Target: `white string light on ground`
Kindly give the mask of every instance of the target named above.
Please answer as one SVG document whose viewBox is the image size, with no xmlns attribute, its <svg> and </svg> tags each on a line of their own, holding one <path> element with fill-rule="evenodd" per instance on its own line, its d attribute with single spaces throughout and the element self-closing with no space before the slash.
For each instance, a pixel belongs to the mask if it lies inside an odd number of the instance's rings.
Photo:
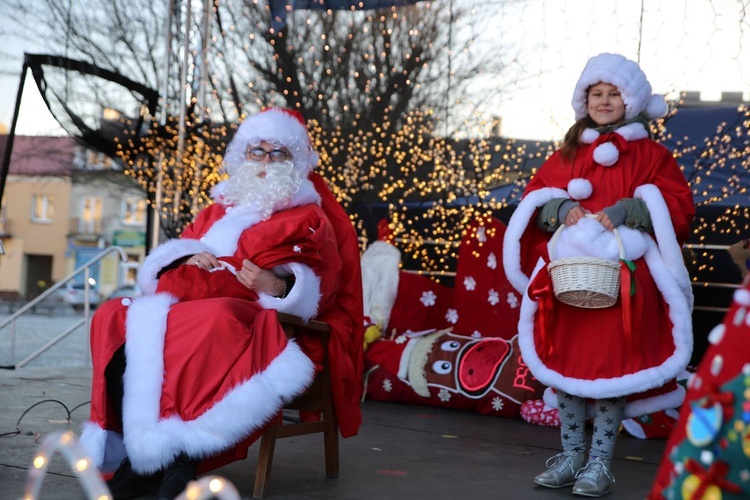
<svg viewBox="0 0 750 500">
<path fill-rule="evenodd" d="M 103 500 L 112 498 L 111 494 L 97 469 L 86 455 L 78 441 L 75 434 L 71 431 L 59 431 L 46 435 L 33 459 L 27 479 L 23 500 L 33 500 L 38 499 L 50 461 L 56 452 L 60 452 L 71 467 L 71 469 L 78 479 L 87 499 Z"/>
<path fill-rule="evenodd" d="M 237 490 L 232 483 L 218 476 L 211 475 L 202 477 L 195 481 L 191 481 L 184 492 L 176 500 L 198 500 L 211 499 L 215 498 L 219 500 L 238 500 L 241 498 Z"/>
<path fill-rule="evenodd" d="M 112 496 L 98 469 L 86 454 L 79 442 L 75 433 L 71 431 L 58 431 L 49 434 L 43 439 L 32 461 L 29 471 L 22 500 L 35 500 L 40 498 L 40 494 L 49 465 L 55 453 L 59 452 L 70 466 L 79 482 L 87 500 L 111 500 Z M 240 500 L 239 492 L 232 483 L 221 477 L 213 475 L 209 475 L 189 483 L 184 492 L 179 496 L 177 500 L 199 500 L 215 498 L 219 500 Z"/>
</svg>

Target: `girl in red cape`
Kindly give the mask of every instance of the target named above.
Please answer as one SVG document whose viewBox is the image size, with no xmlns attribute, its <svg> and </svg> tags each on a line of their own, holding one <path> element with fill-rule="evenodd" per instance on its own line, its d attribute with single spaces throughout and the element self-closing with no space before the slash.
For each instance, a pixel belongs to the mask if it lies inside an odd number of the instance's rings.
<svg viewBox="0 0 750 500">
<path fill-rule="evenodd" d="M 652 88 L 638 64 L 618 54 L 603 53 L 589 59 L 576 85 L 572 102 L 577 121 L 567 134 L 561 149 L 550 157 L 531 180 L 505 234 L 503 257 L 507 278 L 523 296 L 519 322 L 519 344 L 524 360 L 535 377 L 547 386 L 544 402 L 560 411 L 562 452 L 548 460 L 548 469 L 534 478 L 537 485 L 556 489 L 571 485 L 575 495 L 598 497 L 609 492 L 614 481 L 610 466 L 621 419 L 679 406 L 684 399 L 684 389 L 674 382 L 678 374 L 689 364 L 692 348 L 692 290 L 681 252 L 695 211 L 690 190 L 675 160 L 666 148 L 650 139 L 646 121 L 665 115 L 668 107 L 662 96 L 652 95 Z M 588 257 L 620 261 L 621 288 L 616 304 L 605 308 L 585 308 L 565 304 L 555 298 L 547 268 L 551 258 Z M 587 415 L 594 418 L 594 433 L 586 460 L 585 426 Z M 551 235 L 565 225 L 553 248 L 548 247 Z M 613 229 L 618 228 L 624 250 L 622 257 Z"/>
</svg>

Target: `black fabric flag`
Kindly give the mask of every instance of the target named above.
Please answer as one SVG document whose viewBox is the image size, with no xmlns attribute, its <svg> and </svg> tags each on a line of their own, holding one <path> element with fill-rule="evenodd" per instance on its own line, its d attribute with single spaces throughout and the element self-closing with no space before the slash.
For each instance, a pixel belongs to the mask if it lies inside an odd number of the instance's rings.
<svg viewBox="0 0 750 500">
<path fill-rule="evenodd" d="M 90 63 L 54 55 L 38 54 L 25 54 L 25 67 L 30 69 L 43 99 L 53 116 L 69 135 L 76 138 L 86 146 L 99 151 L 113 158 L 117 155 L 117 141 L 127 138 L 138 139 L 144 136 L 150 124 L 149 120 L 155 113 L 158 102 L 158 92 L 125 76 Z"/>
</svg>

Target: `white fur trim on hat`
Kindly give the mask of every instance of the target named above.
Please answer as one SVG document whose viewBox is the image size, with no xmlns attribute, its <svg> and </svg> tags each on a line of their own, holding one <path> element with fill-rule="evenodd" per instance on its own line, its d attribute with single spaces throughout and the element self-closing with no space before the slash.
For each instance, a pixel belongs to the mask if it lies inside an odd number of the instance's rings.
<svg viewBox="0 0 750 500">
<path fill-rule="evenodd" d="M 278 108 L 271 108 L 245 119 L 238 129 L 227 149 L 223 162 L 228 165 L 240 165 L 245 159 L 245 151 L 248 146 L 258 146 L 263 141 L 285 148 L 292 154 L 294 167 L 306 174 L 316 167 L 319 159 L 311 143 L 308 131 L 301 117 L 296 116 L 296 112 Z"/>
<path fill-rule="evenodd" d="M 650 118 L 658 118 L 666 115 L 669 110 L 668 103 L 667 105 L 665 98 L 661 95 L 655 94 L 651 96 L 651 97 L 644 111 L 645 115 Z"/>
<path fill-rule="evenodd" d="M 625 113 L 625 120 L 631 120 L 643 113 L 649 119 L 659 118 L 667 113 L 667 106 L 662 96 L 652 96 L 652 88 L 645 75 L 637 63 L 617 54 L 603 53 L 589 59 L 575 87 L 572 102 L 576 120 L 583 118 L 587 115 L 587 91 L 590 86 L 604 82 L 615 86 L 620 90 L 626 108 Z"/>
<path fill-rule="evenodd" d="M 571 197 L 576 200 L 581 200 L 586 199 L 590 197 L 593 191 L 593 187 L 591 183 L 588 179 L 582 178 L 573 179 L 568 183 L 567 190 Z"/>
<path fill-rule="evenodd" d="M 616 146 L 610 142 L 606 142 L 599 145 L 594 149 L 593 156 L 594 160 L 599 164 L 605 166 L 611 166 L 615 164 L 619 158 L 619 152 Z"/>
</svg>

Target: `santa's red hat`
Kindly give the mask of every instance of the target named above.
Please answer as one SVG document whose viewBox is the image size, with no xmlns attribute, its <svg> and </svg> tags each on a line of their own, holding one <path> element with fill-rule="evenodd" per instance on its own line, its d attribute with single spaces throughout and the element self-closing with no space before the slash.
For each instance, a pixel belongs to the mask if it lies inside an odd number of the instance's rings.
<svg viewBox="0 0 750 500">
<path fill-rule="evenodd" d="M 246 118 L 238 129 L 227 149 L 224 159 L 225 165 L 230 166 L 239 165 L 245 161 L 245 152 L 248 146 L 258 146 L 263 140 L 278 147 L 286 148 L 292 155 L 294 167 L 305 175 L 316 167 L 319 159 L 318 155 L 312 145 L 304 119 L 298 111 L 279 108 L 267 108 L 259 113 Z"/>
</svg>

